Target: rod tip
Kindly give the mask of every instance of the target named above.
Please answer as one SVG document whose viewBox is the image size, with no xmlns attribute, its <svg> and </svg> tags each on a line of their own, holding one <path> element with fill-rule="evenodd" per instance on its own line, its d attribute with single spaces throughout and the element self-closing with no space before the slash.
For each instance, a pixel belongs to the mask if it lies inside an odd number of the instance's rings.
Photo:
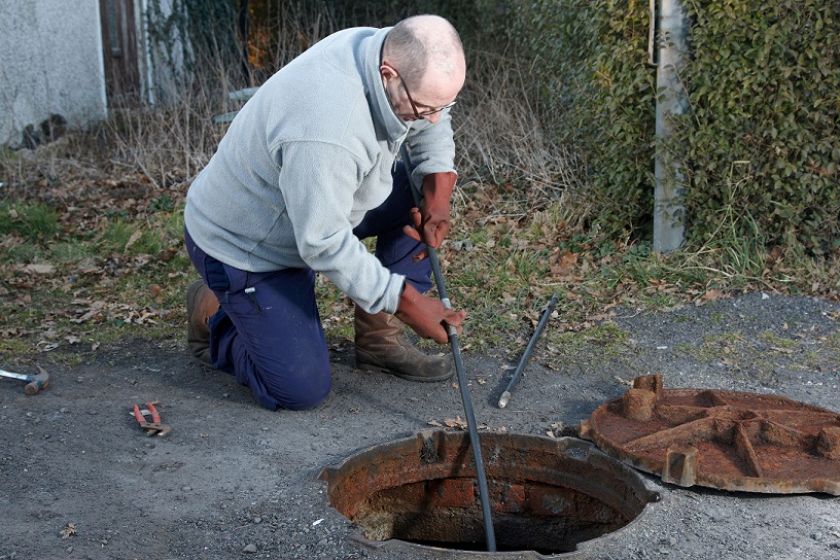
<svg viewBox="0 0 840 560">
<path fill-rule="evenodd" d="M 509 402 L 511 396 L 510 392 L 506 391 L 501 395 L 501 396 L 498 402 L 498 407 L 501 408 L 505 408 Z"/>
</svg>

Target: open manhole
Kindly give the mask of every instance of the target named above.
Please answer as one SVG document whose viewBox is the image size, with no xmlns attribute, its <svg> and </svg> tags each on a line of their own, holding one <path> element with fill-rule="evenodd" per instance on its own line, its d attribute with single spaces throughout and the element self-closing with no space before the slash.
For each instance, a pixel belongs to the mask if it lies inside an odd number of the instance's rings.
<svg viewBox="0 0 840 560">
<path fill-rule="evenodd" d="M 535 557 L 545 554 L 574 554 L 585 541 L 607 538 L 639 517 L 648 503 L 658 499 L 658 495 L 646 489 L 637 473 L 599 451 L 590 443 L 571 438 L 552 439 L 538 436 L 487 433 L 480 437 L 485 464 L 498 551 L 532 551 Z M 428 547 L 486 552 L 484 529 L 472 452 L 467 434 L 441 431 L 428 431 L 396 442 L 365 449 L 335 466 L 325 468 L 319 477 L 327 481 L 330 504 L 360 528 L 359 540 L 373 546 Z"/>
<path fill-rule="evenodd" d="M 730 490 L 770 493 L 822 492 L 840 496 L 840 413 L 795 401 L 782 396 L 703 389 L 664 389 L 661 375 L 639 376 L 623 397 L 601 405 L 588 420 L 581 423 L 580 435 L 595 442 L 603 451 L 641 470 L 660 475 L 664 481 L 686 487 L 698 485 Z"/>
</svg>

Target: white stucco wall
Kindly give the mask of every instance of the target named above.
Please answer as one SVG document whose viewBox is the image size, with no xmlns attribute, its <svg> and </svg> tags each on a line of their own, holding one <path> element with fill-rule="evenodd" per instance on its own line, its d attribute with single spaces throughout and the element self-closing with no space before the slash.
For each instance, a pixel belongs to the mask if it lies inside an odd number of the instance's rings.
<svg viewBox="0 0 840 560">
<path fill-rule="evenodd" d="M 62 114 L 72 127 L 82 127 L 106 117 L 107 111 L 98 0 L 0 0 L 0 144 L 19 142 L 21 130 L 28 124 L 36 125 L 53 113 Z"/>
</svg>

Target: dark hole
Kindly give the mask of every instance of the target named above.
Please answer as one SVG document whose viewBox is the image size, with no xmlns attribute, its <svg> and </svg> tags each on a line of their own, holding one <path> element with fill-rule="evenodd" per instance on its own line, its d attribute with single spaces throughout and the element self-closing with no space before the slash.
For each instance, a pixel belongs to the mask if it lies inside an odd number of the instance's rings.
<svg viewBox="0 0 840 560">
<path fill-rule="evenodd" d="M 481 440 L 487 468 L 488 486 L 497 551 L 535 551 L 542 554 L 558 554 L 575 551 L 578 543 L 597 538 L 620 528 L 636 518 L 652 498 L 637 475 L 616 461 L 580 448 L 580 443 L 566 445 L 544 438 L 511 434 L 486 434 Z M 372 449 L 354 456 L 339 467 L 325 469 L 321 476 L 329 482 L 330 504 L 355 523 L 369 541 L 384 541 L 394 539 L 418 545 L 473 551 L 486 551 L 486 544 L 481 504 L 468 444 L 464 434 L 435 432 Z"/>
<path fill-rule="evenodd" d="M 573 489 L 527 481 L 501 481 L 497 479 L 490 482 L 494 530 L 499 551 L 535 550 L 544 554 L 552 554 L 574 551 L 578 543 L 618 529 L 629 521 L 619 512 L 593 497 Z M 487 550 L 480 501 L 475 480 L 467 477 L 423 481 L 391 488 L 376 492 L 365 502 L 354 520 L 371 540 L 396 539 L 425 545 L 466 550 Z"/>
</svg>

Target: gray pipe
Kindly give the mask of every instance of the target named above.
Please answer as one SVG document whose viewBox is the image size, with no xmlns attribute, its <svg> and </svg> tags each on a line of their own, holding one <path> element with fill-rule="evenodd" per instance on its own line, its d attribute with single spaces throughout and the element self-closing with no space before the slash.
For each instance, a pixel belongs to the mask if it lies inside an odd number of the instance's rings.
<svg viewBox="0 0 840 560">
<path fill-rule="evenodd" d="M 682 5 L 682 0 L 660 0 L 658 44 L 656 124 L 654 228 L 654 252 L 669 252 L 680 248 L 684 238 L 685 211 L 683 201 L 685 180 L 682 162 L 665 153 L 664 146 L 671 141 L 674 131 L 673 117 L 685 114 L 688 110 L 688 99 L 680 74 L 688 57 L 687 37 L 688 33 L 688 24 Z"/>
</svg>

